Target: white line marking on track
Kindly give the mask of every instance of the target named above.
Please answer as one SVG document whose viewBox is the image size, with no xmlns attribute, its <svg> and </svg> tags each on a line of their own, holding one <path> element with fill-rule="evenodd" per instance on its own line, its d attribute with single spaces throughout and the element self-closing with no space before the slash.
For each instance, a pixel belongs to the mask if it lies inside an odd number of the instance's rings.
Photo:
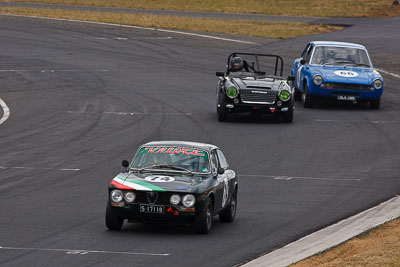
<svg viewBox="0 0 400 267">
<path fill-rule="evenodd" d="M 39 70 L 32 70 L 22 69 L 18 70 L 14 69 L 10 69 L 8 70 L 0 70 L 0 72 L 43 72 L 41 73 L 50 72 L 52 73 L 57 72 L 82 72 L 93 71 L 106 72 L 109 70 L 49 70 L 45 69 Z"/>
<path fill-rule="evenodd" d="M 0 170 L 3 169 L 23 169 L 40 170 L 49 170 L 66 171 L 80 171 L 80 169 L 74 168 L 63 168 L 59 169 L 51 168 L 41 168 L 31 167 L 15 166 L 11 167 L 5 166 L 0 166 Z"/>
<path fill-rule="evenodd" d="M 393 120 L 391 121 L 370 120 L 331 120 L 317 119 L 314 121 L 319 122 L 364 122 L 376 124 L 381 124 L 396 123 L 400 123 L 400 121 Z"/>
<path fill-rule="evenodd" d="M 353 181 L 358 182 L 362 180 L 363 179 L 355 178 L 341 178 L 321 177 L 306 177 L 286 176 L 279 176 L 267 175 L 247 174 L 238 174 L 238 176 L 249 177 L 258 177 L 269 178 L 277 180 L 292 180 L 296 179 L 313 180 L 323 180 L 342 181 Z"/>
<path fill-rule="evenodd" d="M 44 251 L 48 251 L 65 252 L 66 254 L 73 255 L 85 255 L 91 253 L 112 254 L 134 255 L 155 256 L 168 256 L 171 254 L 152 253 L 132 252 L 123 252 L 111 251 L 91 250 L 86 250 L 66 249 L 61 249 L 41 248 L 35 248 L 25 247 L 27 248 L 19 247 L 14 247 L 0 246 L 0 249 L 7 250 L 25 250 Z"/>
<path fill-rule="evenodd" d="M 390 75 L 397 78 L 400 78 L 400 75 L 395 74 L 381 69 L 375 68 L 377 71 L 384 73 L 388 75 Z"/>
<path fill-rule="evenodd" d="M 146 27 L 135 26 L 119 24 L 107 23 L 100 22 L 86 21 L 78 20 L 66 19 L 52 18 L 36 16 L 11 15 L 9 14 L 2 14 L 2 16 L 21 17 L 22 17 L 51 20 L 61 21 L 74 22 L 83 23 L 94 24 L 110 26 L 122 27 L 127 28 L 138 29 L 155 31 L 172 33 L 191 36 L 199 37 L 218 40 L 223 41 L 233 42 L 246 44 L 257 45 L 259 44 L 252 42 L 233 39 L 227 38 L 217 37 L 208 35 L 200 34 L 185 32 L 170 30 L 154 28 Z"/>
<path fill-rule="evenodd" d="M 10 114 L 10 110 L 4 101 L 0 98 L 0 105 L 3 110 L 3 115 L 1 119 L 0 117 L 0 126 L 3 123 L 9 118 Z"/>
</svg>

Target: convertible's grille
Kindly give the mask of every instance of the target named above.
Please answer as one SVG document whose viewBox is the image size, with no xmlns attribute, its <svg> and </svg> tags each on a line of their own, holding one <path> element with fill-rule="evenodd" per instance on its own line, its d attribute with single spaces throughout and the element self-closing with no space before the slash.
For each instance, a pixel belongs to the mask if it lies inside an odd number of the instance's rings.
<svg viewBox="0 0 400 267">
<path fill-rule="evenodd" d="M 136 195 L 136 197 L 135 202 L 145 204 L 152 204 L 167 205 L 169 204 L 169 200 L 170 194 L 166 192 L 148 191 L 142 191 L 136 190 L 138 191 L 134 191 Z"/>
<path fill-rule="evenodd" d="M 327 88 L 331 89 L 344 90 L 363 90 L 368 91 L 370 90 L 370 86 L 368 85 L 356 84 L 338 83 L 326 83 Z"/>
<path fill-rule="evenodd" d="M 244 103 L 263 104 L 273 104 L 275 103 L 276 95 L 270 91 L 267 93 L 253 93 L 251 92 L 241 93 L 241 101 Z"/>
</svg>

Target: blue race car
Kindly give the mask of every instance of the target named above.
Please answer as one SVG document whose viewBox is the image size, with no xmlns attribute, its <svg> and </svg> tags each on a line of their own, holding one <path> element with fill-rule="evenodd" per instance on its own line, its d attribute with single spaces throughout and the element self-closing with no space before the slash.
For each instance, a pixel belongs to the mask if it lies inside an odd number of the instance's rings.
<svg viewBox="0 0 400 267">
<path fill-rule="evenodd" d="M 300 100 L 301 99 L 305 108 L 310 108 L 317 98 L 326 98 L 357 103 L 370 103 L 370 108 L 377 109 L 380 107 L 380 102 L 384 87 L 383 77 L 374 69 L 367 50 L 364 46 L 357 44 L 340 42 L 324 41 L 313 41 L 308 43 L 300 58 L 295 59 L 292 70 L 292 75 L 295 76 L 295 85 L 294 100 Z"/>
</svg>

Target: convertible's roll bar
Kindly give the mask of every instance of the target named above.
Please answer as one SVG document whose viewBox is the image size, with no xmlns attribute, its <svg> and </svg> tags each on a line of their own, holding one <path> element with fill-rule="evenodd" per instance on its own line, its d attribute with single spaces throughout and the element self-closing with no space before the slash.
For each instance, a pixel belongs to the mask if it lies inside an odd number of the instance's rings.
<svg viewBox="0 0 400 267">
<path fill-rule="evenodd" d="M 239 52 L 233 52 L 228 56 L 227 65 L 227 72 L 229 72 L 229 69 L 231 58 L 242 55 L 255 56 L 256 63 L 258 71 L 260 71 L 259 63 L 258 58 L 259 56 L 270 57 L 276 58 L 275 63 L 275 71 L 274 75 L 277 76 L 278 70 L 278 65 L 280 65 L 280 72 L 279 76 L 282 77 L 283 75 L 283 61 L 282 57 L 278 55 L 262 54 L 251 53 Z"/>
</svg>

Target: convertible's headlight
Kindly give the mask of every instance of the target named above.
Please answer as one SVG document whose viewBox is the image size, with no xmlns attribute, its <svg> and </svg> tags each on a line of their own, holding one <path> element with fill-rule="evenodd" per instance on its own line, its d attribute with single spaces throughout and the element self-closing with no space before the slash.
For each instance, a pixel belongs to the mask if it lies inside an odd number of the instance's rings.
<svg viewBox="0 0 400 267">
<path fill-rule="evenodd" d="M 373 87 L 376 89 L 381 89 L 383 86 L 383 81 L 379 79 L 375 79 L 373 82 Z"/>
<path fill-rule="evenodd" d="M 313 78 L 313 80 L 314 84 L 318 86 L 322 84 L 323 80 L 322 76 L 320 75 L 315 75 Z"/>
<path fill-rule="evenodd" d="M 289 91 L 287 90 L 282 90 L 281 92 L 280 90 L 279 96 L 280 100 L 286 102 L 284 101 L 288 101 L 290 99 L 291 95 Z"/>
<path fill-rule="evenodd" d="M 174 205 L 180 204 L 179 203 L 181 199 L 181 197 L 179 195 L 175 194 L 171 196 L 170 199 L 170 203 Z"/>
<path fill-rule="evenodd" d="M 232 86 L 227 89 L 226 93 L 228 97 L 233 98 L 237 97 L 238 93 L 238 91 L 236 87 Z"/>
<path fill-rule="evenodd" d="M 123 195 L 122 191 L 118 190 L 112 190 L 110 194 L 111 199 L 113 202 L 117 202 L 118 203 L 122 201 L 123 199 Z"/>
<path fill-rule="evenodd" d="M 183 196 L 182 204 L 187 208 L 188 208 L 192 207 L 195 203 L 195 196 L 191 194 L 190 194 Z"/>
<path fill-rule="evenodd" d="M 127 192 L 124 194 L 124 198 L 126 202 L 130 203 L 134 202 L 136 196 L 134 192 Z"/>
</svg>

